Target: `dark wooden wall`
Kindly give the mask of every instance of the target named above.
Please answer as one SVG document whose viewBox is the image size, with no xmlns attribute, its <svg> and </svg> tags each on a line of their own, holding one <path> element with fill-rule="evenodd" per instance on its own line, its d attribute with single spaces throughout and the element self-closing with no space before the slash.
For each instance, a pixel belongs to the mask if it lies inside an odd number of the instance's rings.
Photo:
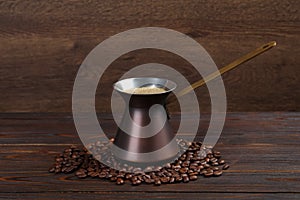
<svg viewBox="0 0 300 200">
<path fill-rule="evenodd" d="M 147 0 L 129 1 L 120 1 L 110 0 L 106 1 L 56 0 L 49 1 L 21 0 L 0 0 L 0 90 L 1 94 L 0 103 L 0 112 L 71 112 L 71 101 L 72 87 L 78 68 L 85 57 L 97 44 L 114 34 L 133 28 L 149 26 L 165 27 L 185 33 L 201 43 L 211 55 L 218 67 L 222 67 L 243 54 L 267 42 L 275 40 L 279 43 L 277 47 L 223 76 L 227 94 L 229 111 L 300 111 L 299 79 L 300 71 L 300 39 L 300 1 L 292 0 L 229 0 L 225 1 L 213 0 L 208 1 L 200 0 L 176 0 L 154 1 Z M 158 62 L 169 65 L 185 72 L 190 66 L 183 60 L 169 53 L 152 50 L 142 50 L 124 55 L 113 63 L 103 79 L 103 85 L 108 88 L 129 68 L 139 64 L 150 62 Z M 103 112 L 107 111 L 111 89 L 99 88 L 97 95 L 97 111 Z M 197 89 L 202 110 L 208 110 L 209 104 L 207 89 L 203 87 Z M 194 81 L 200 77 L 186 73 L 189 80 Z M 176 110 L 173 104 L 170 110 Z"/>
</svg>

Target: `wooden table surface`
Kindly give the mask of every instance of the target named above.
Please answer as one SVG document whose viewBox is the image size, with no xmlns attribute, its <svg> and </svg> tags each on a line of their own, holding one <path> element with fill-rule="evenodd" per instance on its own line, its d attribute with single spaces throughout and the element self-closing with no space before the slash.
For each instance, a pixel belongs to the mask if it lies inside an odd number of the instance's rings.
<svg viewBox="0 0 300 200">
<path fill-rule="evenodd" d="M 134 199 L 147 198 L 180 199 L 186 198 L 193 199 L 219 199 L 223 198 L 232 199 L 300 199 L 300 113 L 292 112 L 270 112 L 266 113 L 229 113 L 221 136 L 215 148 L 221 152 L 224 159 L 230 163 L 231 167 L 220 177 L 205 178 L 201 177 L 196 181 L 188 183 L 170 184 L 158 186 L 147 185 L 133 186 L 128 184 L 120 186 L 105 180 L 88 178 L 79 180 L 72 174 L 48 174 L 48 169 L 53 162 L 54 156 L 72 144 L 81 144 L 74 126 L 72 116 L 67 114 L 39 114 L 35 113 L 29 114 L 0 114 L 0 155 L 1 159 L 0 170 L 0 199 L 106 199 Z M 111 118 L 104 115 L 100 116 L 102 125 L 108 129 L 115 131 Z M 204 115 L 203 120 L 200 124 L 199 132 L 205 129 L 208 122 L 208 116 Z M 172 116 L 172 124 L 178 123 L 178 117 Z"/>
</svg>

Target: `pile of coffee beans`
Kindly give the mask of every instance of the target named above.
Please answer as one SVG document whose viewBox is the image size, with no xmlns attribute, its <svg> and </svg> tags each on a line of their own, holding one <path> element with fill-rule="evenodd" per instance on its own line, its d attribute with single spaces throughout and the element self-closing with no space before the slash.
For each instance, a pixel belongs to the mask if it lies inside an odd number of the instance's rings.
<svg viewBox="0 0 300 200">
<path fill-rule="evenodd" d="M 75 146 L 71 146 L 55 157 L 55 163 L 48 171 L 52 173 L 74 173 L 79 178 L 93 177 L 96 178 L 107 179 L 120 185 L 127 183 L 134 185 L 139 185 L 143 183 L 147 184 L 162 185 L 160 184 L 174 183 L 194 181 L 198 179 L 198 176 L 211 177 L 217 177 L 222 175 L 223 171 L 229 168 L 229 165 L 221 158 L 221 154 L 219 151 L 215 151 L 210 147 L 203 147 L 200 142 L 187 143 L 182 140 L 176 140 L 181 147 L 186 146 L 186 149 L 177 159 L 171 163 L 168 163 L 163 166 L 149 166 L 144 169 L 119 162 L 108 149 L 113 139 L 107 143 L 95 142 L 88 147 L 88 150 L 83 147 L 79 148 Z M 106 159 L 115 167 L 111 168 L 99 162 L 96 158 L 102 155 L 101 160 Z"/>
</svg>

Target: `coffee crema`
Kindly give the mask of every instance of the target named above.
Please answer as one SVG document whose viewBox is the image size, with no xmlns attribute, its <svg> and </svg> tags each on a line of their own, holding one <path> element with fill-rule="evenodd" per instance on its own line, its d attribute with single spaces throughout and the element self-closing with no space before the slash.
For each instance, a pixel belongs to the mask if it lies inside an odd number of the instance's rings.
<svg viewBox="0 0 300 200">
<path fill-rule="evenodd" d="M 124 92 L 132 94 L 157 94 L 161 93 L 166 92 L 166 90 L 162 88 L 154 87 L 141 87 L 139 88 L 133 88 L 124 90 Z"/>
</svg>

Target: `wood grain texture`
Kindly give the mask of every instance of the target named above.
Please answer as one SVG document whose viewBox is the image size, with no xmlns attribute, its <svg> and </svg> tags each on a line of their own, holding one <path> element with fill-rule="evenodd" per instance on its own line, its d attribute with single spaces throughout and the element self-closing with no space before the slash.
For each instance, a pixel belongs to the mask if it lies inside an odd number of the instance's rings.
<svg viewBox="0 0 300 200">
<path fill-rule="evenodd" d="M 217 1 L 192 0 L 186 1 L 175 0 L 159 1 L 142 0 L 128 1 L 91 1 L 85 2 L 77 0 L 30 1 L 15 0 L 9 1 L 1 0 L 0 5 L 0 94 L 0 112 L 71 112 L 71 97 L 73 84 L 78 68 L 85 57 L 97 44 L 115 34 L 133 28 L 149 26 L 166 27 L 185 33 L 201 44 L 211 55 L 218 67 L 222 67 L 247 52 L 271 40 L 275 40 L 279 43 L 276 48 L 258 57 L 239 68 L 223 76 L 227 94 L 229 111 L 300 111 L 299 78 L 300 71 L 298 55 L 300 55 L 299 45 L 300 25 L 299 16 L 300 2 L 292 0 L 240 1 L 242 0 Z M 169 53 L 156 50 L 140 50 L 122 56 L 109 66 L 109 71 L 101 81 L 96 97 L 97 111 L 102 112 L 108 112 L 112 85 L 127 70 L 142 63 L 157 62 L 169 65 L 183 73 L 189 81 L 193 82 L 201 77 L 193 71 L 190 65 L 180 57 Z M 201 110 L 210 111 L 209 97 L 207 89 L 204 87 L 197 89 Z M 170 105 L 170 112 L 177 111 L 176 105 Z"/>
<path fill-rule="evenodd" d="M 215 148 L 221 151 L 224 159 L 229 162 L 231 166 L 220 178 L 207 178 L 201 177 L 196 181 L 185 184 L 171 184 L 158 187 L 146 185 L 135 187 L 129 185 L 117 186 L 109 181 L 91 178 L 79 179 L 72 174 L 61 174 L 55 175 L 47 172 L 48 167 L 52 164 L 55 155 L 71 144 L 81 144 L 74 128 L 72 116 L 60 114 L 43 114 L 39 113 L 31 114 L 0 114 L 0 198 L 7 199 L 30 199 L 34 198 L 45 199 L 80 199 L 84 198 L 135 199 L 142 198 L 179 199 L 199 199 L 200 197 L 208 199 L 298 199 L 300 194 L 300 168 L 300 149 L 299 145 L 300 139 L 300 113 L 292 112 L 267 112 L 265 113 L 229 113 L 221 136 Z M 103 125 L 113 129 L 112 117 L 106 114 L 98 117 L 105 120 Z M 179 123 L 179 115 L 172 115 L 172 125 Z M 208 123 L 209 115 L 203 115 L 203 124 Z M 206 125 L 202 125 L 200 132 Z"/>
<path fill-rule="evenodd" d="M 105 192 L 91 193 L 87 192 L 73 193 L 62 193 L 52 192 L 50 193 L 38 193 L 40 194 L 32 193 L 16 193 L 13 198 L 11 196 L 11 194 L 0 194 L 0 198 L 6 199 L 30 199 L 37 198 L 43 200 L 62 199 L 66 200 L 71 199 L 69 200 L 86 199 L 108 199 L 106 198 L 113 199 L 128 199 L 132 200 L 149 199 L 180 199 L 178 200 L 187 199 L 196 199 L 194 200 L 203 199 L 239 199 L 252 200 L 256 199 L 261 200 L 262 198 L 267 199 L 278 200 L 287 199 L 285 200 L 295 199 L 299 199 L 299 194 L 275 193 L 277 194 L 253 193 L 203 193 L 199 194 L 191 193 L 166 193 L 166 192 L 158 194 L 154 193 L 140 193 L 138 194 L 130 192 Z"/>
</svg>

